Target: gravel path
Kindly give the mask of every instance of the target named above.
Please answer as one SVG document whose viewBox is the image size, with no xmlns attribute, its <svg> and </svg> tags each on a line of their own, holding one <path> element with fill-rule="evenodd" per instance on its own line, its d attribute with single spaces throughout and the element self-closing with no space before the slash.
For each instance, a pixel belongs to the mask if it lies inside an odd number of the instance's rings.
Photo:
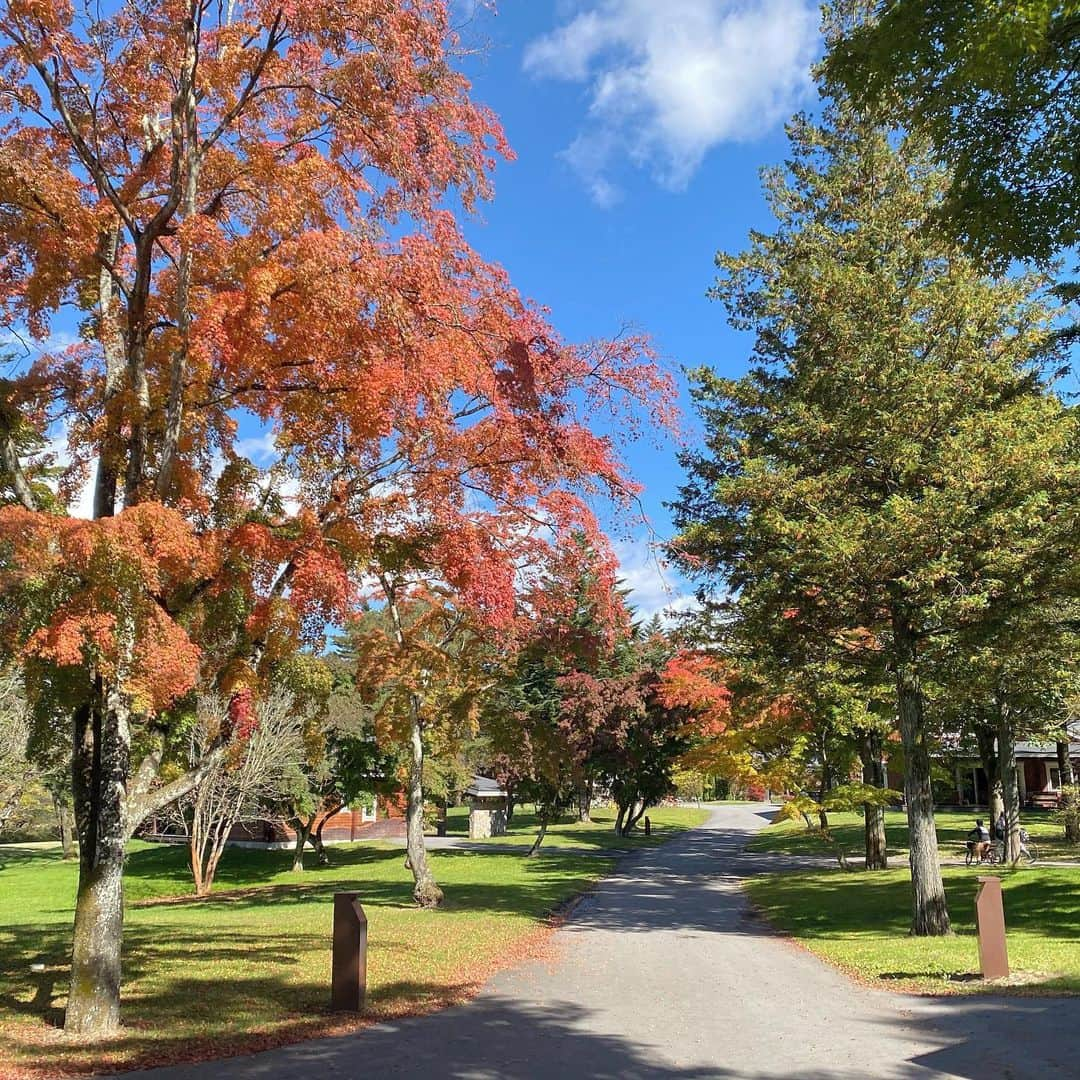
<svg viewBox="0 0 1080 1080">
<path fill-rule="evenodd" d="M 578 1078 L 739 1078 L 743 1080 L 860 1080 L 864 1078 L 959 1077 L 982 1080 L 1031 1080 L 1080 1076 L 1080 999 L 968 997 L 921 998 L 862 988 L 763 927 L 746 902 L 738 881 L 747 871 L 771 869 L 772 860 L 739 856 L 745 841 L 770 815 L 751 806 L 726 806 L 716 809 L 707 825 L 629 859 L 577 908 L 571 921 L 557 933 L 556 960 L 534 963 L 500 974 L 469 1004 L 433 1016 L 377 1026 L 352 1036 L 317 1040 L 250 1057 L 138 1073 L 161 1080 L 261 1080 L 404 1077 L 431 1080 L 574 1080 Z"/>
</svg>

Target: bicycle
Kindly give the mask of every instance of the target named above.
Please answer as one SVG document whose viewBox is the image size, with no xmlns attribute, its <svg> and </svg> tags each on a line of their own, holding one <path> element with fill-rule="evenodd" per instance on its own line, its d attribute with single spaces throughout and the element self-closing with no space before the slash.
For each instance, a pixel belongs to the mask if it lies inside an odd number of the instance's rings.
<svg viewBox="0 0 1080 1080">
<path fill-rule="evenodd" d="M 969 867 L 973 865 L 1004 865 L 1006 861 L 1004 841 L 993 841 L 978 860 L 974 852 L 975 841 L 966 841 L 965 865 Z M 1039 852 L 1037 846 L 1031 841 L 1030 836 L 1026 829 L 1020 829 L 1020 850 L 1017 862 L 1024 859 L 1025 865 L 1033 865 L 1039 861 Z"/>
<path fill-rule="evenodd" d="M 996 844 L 990 843 L 978 859 L 976 858 L 975 849 L 976 841 L 968 840 L 966 844 L 965 865 L 969 867 L 973 865 L 996 865 L 1002 860 Z"/>
</svg>

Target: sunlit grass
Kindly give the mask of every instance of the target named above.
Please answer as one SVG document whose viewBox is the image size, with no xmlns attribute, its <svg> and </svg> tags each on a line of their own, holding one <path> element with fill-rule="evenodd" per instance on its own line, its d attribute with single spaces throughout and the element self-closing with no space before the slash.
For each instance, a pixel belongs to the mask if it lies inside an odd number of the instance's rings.
<svg viewBox="0 0 1080 1080">
<path fill-rule="evenodd" d="M 748 846 L 749 851 L 794 854 L 832 854 L 834 848 L 825 841 L 816 829 L 808 829 L 802 819 L 778 821 L 753 837 Z M 1054 822 L 1048 812 L 1033 811 L 1023 814 L 1023 824 L 1038 845 L 1040 858 L 1056 861 L 1080 861 L 1080 846 L 1068 844 L 1065 840 L 1062 827 Z M 944 810 L 935 813 L 940 851 L 945 860 L 963 857 L 965 838 L 972 828 L 976 817 L 987 816 L 973 809 L 964 811 Z M 830 833 L 847 854 L 860 854 L 864 849 L 863 819 L 858 813 L 831 813 L 829 817 Z M 890 853 L 907 853 L 907 824 L 904 812 L 893 810 L 886 813 L 887 839 Z"/>
<path fill-rule="evenodd" d="M 935 992 L 969 992 L 988 988 L 977 978 L 978 960 L 974 921 L 974 902 L 978 872 L 961 867 L 948 867 L 943 870 L 955 935 L 943 938 L 914 938 L 908 935 L 911 917 L 910 877 L 907 869 L 868 873 L 864 871 L 774 874 L 748 880 L 749 895 L 773 924 L 788 933 L 819 956 L 876 985 Z M 1034 867 L 1001 872 L 1010 960 L 1015 982 L 1025 993 L 1080 993 L 1080 869 Z"/>
<path fill-rule="evenodd" d="M 620 837 L 614 831 L 617 810 L 606 806 L 592 809 L 590 822 L 579 822 L 575 816 L 567 814 L 550 825 L 543 841 L 542 848 L 575 848 L 609 850 L 626 850 L 659 844 L 687 827 L 703 823 L 709 816 L 708 808 L 656 807 L 648 811 L 652 835 L 645 837 L 642 822 L 630 836 Z M 537 834 L 539 823 L 534 808 L 527 804 L 515 811 L 506 836 L 478 841 L 487 844 L 531 844 Z M 448 835 L 466 837 L 468 833 L 468 807 L 456 807 L 447 811 Z"/>
<path fill-rule="evenodd" d="M 430 861 L 448 900 L 439 911 L 420 911 L 411 904 L 411 879 L 400 848 L 370 843 L 333 846 L 330 865 L 292 874 L 290 852 L 228 850 L 222 863 L 211 900 L 193 901 L 185 849 L 133 842 L 126 872 L 123 1035 L 98 1046 L 67 1043 L 56 1030 L 64 1002 L 77 867 L 61 860 L 58 851 L 0 848 L 0 1075 L 53 1076 L 250 1050 L 315 1034 L 354 1028 L 357 1021 L 328 1014 L 332 896 L 335 891 L 358 891 L 369 920 L 369 1020 L 438 1008 L 467 996 L 496 967 L 541 949 L 551 914 L 611 869 L 601 822 L 593 826 L 559 826 L 539 859 L 496 850 L 433 852 Z M 673 809 L 658 812 L 655 842 L 703 819 L 703 812 Z M 593 855 L 559 851 L 565 835 L 599 851 Z M 644 836 L 614 846 L 643 846 Z"/>
</svg>

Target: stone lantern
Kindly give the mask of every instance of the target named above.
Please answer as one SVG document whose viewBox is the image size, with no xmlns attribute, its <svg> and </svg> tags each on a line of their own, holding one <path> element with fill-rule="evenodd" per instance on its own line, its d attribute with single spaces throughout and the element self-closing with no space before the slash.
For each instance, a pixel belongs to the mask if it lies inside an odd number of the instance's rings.
<svg viewBox="0 0 1080 1080">
<path fill-rule="evenodd" d="M 507 828 L 507 793 L 497 781 L 486 777 L 474 776 L 472 784 L 464 793 L 470 799 L 469 830 L 469 839 L 479 839 L 505 835 Z"/>
</svg>

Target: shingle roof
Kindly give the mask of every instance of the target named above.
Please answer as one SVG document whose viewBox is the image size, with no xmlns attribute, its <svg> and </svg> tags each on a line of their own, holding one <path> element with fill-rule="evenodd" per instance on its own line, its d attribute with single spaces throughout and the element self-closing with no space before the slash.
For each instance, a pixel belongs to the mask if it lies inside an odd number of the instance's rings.
<svg viewBox="0 0 1080 1080">
<path fill-rule="evenodd" d="M 479 797 L 505 797 L 507 793 L 497 781 L 491 778 L 474 775 L 472 783 L 463 794 L 468 796 Z"/>
</svg>

